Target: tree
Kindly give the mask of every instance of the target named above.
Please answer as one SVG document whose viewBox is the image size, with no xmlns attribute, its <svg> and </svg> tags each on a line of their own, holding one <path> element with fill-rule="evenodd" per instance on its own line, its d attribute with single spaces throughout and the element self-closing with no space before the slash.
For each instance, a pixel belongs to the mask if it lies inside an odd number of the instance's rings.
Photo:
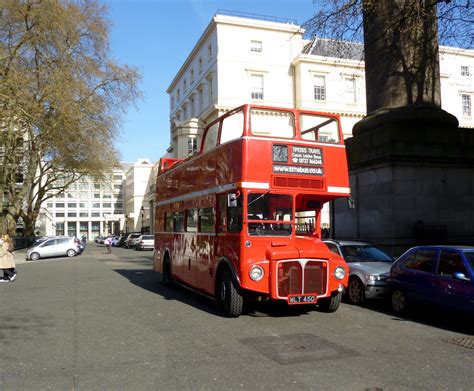
<svg viewBox="0 0 474 391">
<path fill-rule="evenodd" d="M 109 57 L 108 37 L 109 25 L 106 16 L 106 8 L 96 0 L 3 0 L 0 9 L 0 104 L 2 113 L 0 123 L 0 194 L 4 194 L 0 225 L 13 234 L 17 219 L 21 216 L 27 225 L 27 229 L 31 235 L 41 204 L 52 194 L 63 192 L 69 185 L 85 175 L 100 178 L 111 172 L 118 162 L 118 153 L 114 145 L 118 132 L 119 119 L 127 107 L 140 96 L 137 86 L 141 77 L 135 68 L 118 64 Z"/>
<path fill-rule="evenodd" d="M 305 25 L 309 35 L 332 39 L 337 52 L 343 57 L 346 51 L 352 50 L 353 42 L 364 42 L 364 49 L 366 70 L 367 98 L 367 110 L 369 114 L 379 109 L 409 106 L 427 106 L 440 107 L 438 40 L 443 44 L 466 48 L 474 47 L 474 35 L 472 27 L 474 20 L 474 11 L 468 0 L 330 0 L 321 3 L 318 11 Z"/>
</svg>

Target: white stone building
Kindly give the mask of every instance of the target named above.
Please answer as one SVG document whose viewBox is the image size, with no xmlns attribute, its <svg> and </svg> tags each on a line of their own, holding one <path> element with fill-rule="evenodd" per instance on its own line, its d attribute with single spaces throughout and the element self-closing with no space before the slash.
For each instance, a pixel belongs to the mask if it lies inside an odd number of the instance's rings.
<svg viewBox="0 0 474 391">
<path fill-rule="evenodd" d="M 304 39 L 304 30 L 292 21 L 267 18 L 263 20 L 249 18 L 242 14 L 225 15 L 217 14 L 211 21 L 171 83 L 167 90 L 170 100 L 170 145 L 168 152 L 170 156 L 182 158 L 197 148 L 200 133 L 206 124 L 224 112 L 248 102 L 265 105 L 316 110 L 340 114 L 345 137 L 352 136 L 352 126 L 366 115 L 364 64 L 361 45 L 353 45 L 353 49 L 341 56 L 332 46 L 330 41 L 318 40 L 312 42 Z M 442 108 L 456 116 L 461 127 L 474 127 L 472 104 L 474 93 L 474 51 L 442 47 L 440 51 L 441 85 Z"/>
<path fill-rule="evenodd" d="M 148 195 L 151 183 L 155 183 L 155 178 L 152 174 L 154 164 L 148 159 L 139 158 L 137 162 L 130 165 L 126 171 L 124 183 L 125 187 L 125 203 L 126 217 L 125 232 L 150 232 L 151 219 L 150 218 L 150 205 Z"/>
<path fill-rule="evenodd" d="M 170 101 L 170 145 L 167 151 L 170 157 L 184 158 L 197 149 L 201 132 L 206 125 L 224 112 L 246 103 L 321 111 L 340 114 L 344 138 L 352 137 L 352 126 L 366 115 L 365 78 L 362 45 L 355 45 L 341 54 L 330 41 L 322 40 L 309 41 L 304 39 L 304 30 L 294 22 L 276 18 L 254 19 L 242 14 L 217 14 L 211 21 L 167 89 Z M 459 118 L 460 126 L 474 128 L 472 104 L 474 96 L 474 50 L 464 51 L 454 48 L 441 47 L 440 54 L 442 108 Z M 328 224 L 330 220 L 327 204 L 322 213 L 322 224 Z"/>
</svg>

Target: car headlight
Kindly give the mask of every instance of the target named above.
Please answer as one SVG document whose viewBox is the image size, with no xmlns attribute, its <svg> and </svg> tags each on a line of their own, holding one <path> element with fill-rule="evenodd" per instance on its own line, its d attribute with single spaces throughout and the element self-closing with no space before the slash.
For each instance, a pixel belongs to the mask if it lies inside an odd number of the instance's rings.
<svg viewBox="0 0 474 391">
<path fill-rule="evenodd" d="M 338 266 L 334 271 L 334 275 L 336 279 L 341 280 L 345 278 L 346 272 L 344 268 L 340 266 Z"/>
<path fill-rule="evenodd" d="M 368 281 L 373 282 L 379 281 L 383 281 L 387 280 L 388 276 L 386 275 L 367 275 L 365 276 Z"/>
<path fill-rule="evenodd" d="M 262 279 L 264 275 L 264 271 L 263 268 L 257 265 L 255 266 L 253 266 L 250 270 L 249 275 L 252 280 L 257 282 L 261 280 Z"/>
</svg>

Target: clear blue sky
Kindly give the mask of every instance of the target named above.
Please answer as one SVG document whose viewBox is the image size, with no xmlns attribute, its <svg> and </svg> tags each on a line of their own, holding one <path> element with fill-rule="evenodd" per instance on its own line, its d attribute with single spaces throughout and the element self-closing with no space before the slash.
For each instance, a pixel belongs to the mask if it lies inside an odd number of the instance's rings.
<svg viewBox="0 0 474 391">
<path fill-rule="evenodd" d="M 138 68 L 143 77 L 140 88 L 145 98 L 137 102 L 136 108 L 131 107 L 123 118 L 118 146 L 122 162 L 134 162 L 139 158 L 148 158 L 156 162 L 164 153 L 169 144 L 169 102 L 166 90 L 217 10 L 237 11 L 284 18 L 295 19 L 300 25 L 311 17 L 316 10 L 312 0 L 101 0 L 109 6 L 109 18 L 112 24 L 110 39 L 113 58 L 122 64 L 132 65 Z"/>
</svg>

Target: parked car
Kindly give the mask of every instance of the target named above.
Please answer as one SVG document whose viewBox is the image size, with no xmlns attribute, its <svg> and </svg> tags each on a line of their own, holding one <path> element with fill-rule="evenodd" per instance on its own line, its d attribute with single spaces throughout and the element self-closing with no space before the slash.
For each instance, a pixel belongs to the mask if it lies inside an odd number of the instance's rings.
<svg viewBox="0 0 474 391">
<path fill-rule="evenodd" d="M 117 247 L 125 247 L 125 244 L 128 237 L 128 235 L 122 235 L 119 240 L 117 244 Z"/>
<path fill-rule="evenodd" d="M 116 236 L 113 237 L 112 242 L 112 246 L 117 247 L 118 247 L 118 244 L 120 240 L 121 236 L 116 235 Z"/>
<path fill-rule="evenodd" d="M 154 248 L 154 236 L 152 235 L 141 235 L 138 239 L 137 243 L 135 247 L 137 251 L 144 250 L 153 250 Z"/>
<path fill-rule="evenodd" d="M 349 302 L 353 304 L 360 304 L 365 301 L 363 300 L 386 296 L 389 292 L 387 281 L 394 258 L 385 251 L 368 242 L 362 241 L 336 240 L 325 239 L 323 241 L 331 251 L 343 257 L 349 266 L 349 283 L 347 288 L 345 294 Z"/>
<path fill-rule="evenodd" d="M 130 233 L 127 238 L 125 243 L 125 247 L 128 248 L 135 248 L 135 246 L 139 237 L 141 236 L 141 233 Z"/>
<path fill-rule="evenodd" d="M 474 317 L 474 246 L 416 246 L 405 252 L 393 265 L 390 272 L 389 280 L 392 308 L 398 313 L 404 312 L 409 304 L 416 303 L 424 303 L 439 307 L 456 310 Z"/>
<path fill-rule="evenodd" d="M 59 236 L 55 237 L 52 237 L 35 244 L 27 250 L 26 256 L 26 260 L 30 260 L 35 261 L 41 258 L 54 257 L 66 256 L 71 257 L 75 256 L 81 253 L 80 245 L 77 238 L 73 237 L 68 237 Z"/>
<path fill-rule="evenodd" d="M 102 243 L 103 245 L 103 242 L 105 238 L 106 237 L 104 237 L 100 235 L 98 237 L 97 235 L 94 239 L 94 242 L 100 244 Z"/>
</svg>

